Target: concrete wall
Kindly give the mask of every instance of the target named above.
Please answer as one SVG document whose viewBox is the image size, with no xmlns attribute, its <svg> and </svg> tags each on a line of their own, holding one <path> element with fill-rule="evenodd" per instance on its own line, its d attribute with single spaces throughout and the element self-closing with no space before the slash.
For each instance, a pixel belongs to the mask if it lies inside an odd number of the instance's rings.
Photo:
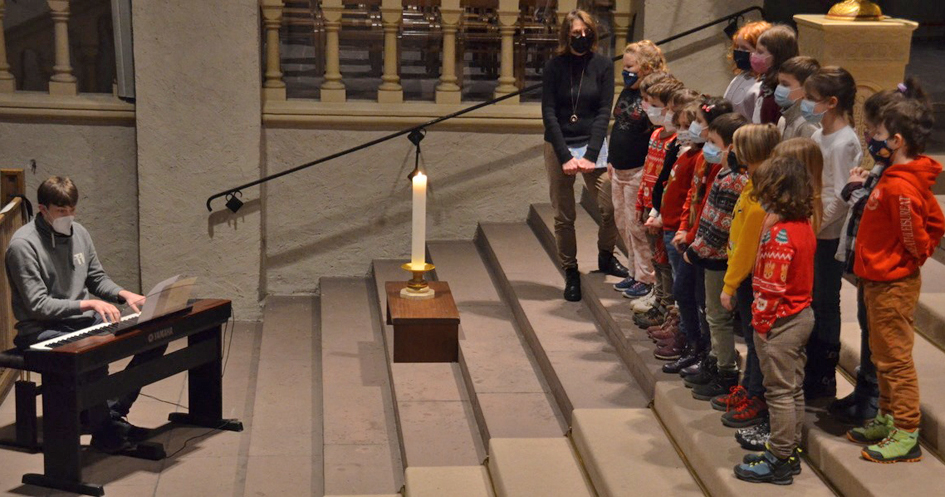
<svg viewBox="0 0 945 497">
<path fill-rule="evenodd" d="M 107 272 L 120 285 L 138 292 L 140 284 L 138 262 L 138 213 L 135 132 L 134 127 L 50 124 L 0 123 L 0 164 L 5 168 L 25 168 L 27 196 L 36 208 L 36 189 L 43 180 L 52 175 L 69 176 L 75 181 L 80 193 L 77 218 L 91 233 L 99 256 Z M 30 170 L 29 162 L 35 159 L 36 167 L 35 172 Z"/>
<path fill-rule="evenodd" d="M 723 33 L 725 22 L 716 26 L 661 46 L 667 57 L 671 71 L 689 87 L 710 95 L 722 95 L 733 77 L 727 57 L 731 41 Z M 644 38 L 658 41 L 745 8 L 763 4 L 762 0 L 635 0 L 636 13 L 634 40 Z M 749 21 L 761 19 L 756 11 L 745 17 Z"/>
<path fill-rule="evenodd" d="M 168 276 L 183 272 L 199 278 L 199 295 L 232 299 L 237 319 L 259 318 L 260 242 L 260 219 L 258 204 L 245 207 L 237 217 L 225 211 L 209 214 L 204 206 L 205 198 L 217 190 L 259 177 L 261 152 L 259 14 L 257 0 L 174 0 L 158 2 L 133 2 L 133 11 L 139 189 L 141 270 L 145 288 Z"/>
<path fill-rule="evenodd" d="M 373 258 L 410 258 L 410 187 L 406 177 L 414 165 L 413 147 L 404 137 L 271 183 L 265 192 L 265 255 L 266 293 L 282 294 L 314 291 L 319 276 L 365 275 Z M 436 131 L 434 127 L 422 143 L 423 157 L 432 188 L 428 205 L 428 239 L 471 239 L 479 221 L 520 221 L 525 219 L 529 203 L 548 201 L 547 182 L 543 164 L 541 134 L 497 134 Z M 265 130 L 266 163 L 270 174 L 381 136 L 384 132 L 270 129 Z"/>
</svg>

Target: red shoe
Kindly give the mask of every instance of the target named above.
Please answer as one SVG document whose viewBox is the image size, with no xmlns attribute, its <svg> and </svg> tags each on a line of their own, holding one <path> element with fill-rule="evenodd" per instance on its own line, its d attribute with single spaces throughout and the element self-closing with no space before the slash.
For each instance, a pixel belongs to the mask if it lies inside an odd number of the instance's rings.
<svg viewBox="0 0 945 497">
<path fill-rule="evenodd" d="M 746 389 L 740 385 L 731 388 L 730 393 L 721 395 L 713 398 L 710 403 L 715 410 L 726 412 L 736 408 L 741 404 L 748 400 L 748 393 Z"/>
<path fill-rule="evenodd" d="M 760 423 L 768 417 L 768 409 L 764 397 L 756 396 L 748 399 L 736 408 L 727 412 L 722 415 L 722 423 L 726 426 L 736 428 L 742 428 L 755 425 Z"/>
</svg>

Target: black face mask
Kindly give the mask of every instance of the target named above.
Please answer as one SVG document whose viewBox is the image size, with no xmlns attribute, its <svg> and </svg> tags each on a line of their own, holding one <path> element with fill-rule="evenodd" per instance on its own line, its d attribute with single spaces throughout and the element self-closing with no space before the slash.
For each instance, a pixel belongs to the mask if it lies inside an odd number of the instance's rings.
<svg viewBox="0 0 945 497">
<path fill-rule="evenodd" d="M 575 53 L 582 54 L 586 53 L 591 47 L 593 43 L 593 37 L 589 35 L 582 35 L 580 36 L 571 36 L 570 41 L 570 47 Z"/>
<path fill-rule="evenodd" d="M 751 53 L 749 51 L 737 49 L 733 51 L 733 59 L 735 63 L 737 68 L 743 71 L 751 71 L 751 66 L 750 57 Z"/>
<path fill-rule="evenodd" d="M 732 170 L 737 171 L 741 169 L 744 169 L 742 165 L 738 163 L 737 156 L 733 150 L 728 153 L 727 160 L 728 164 Z"/>
</svg>

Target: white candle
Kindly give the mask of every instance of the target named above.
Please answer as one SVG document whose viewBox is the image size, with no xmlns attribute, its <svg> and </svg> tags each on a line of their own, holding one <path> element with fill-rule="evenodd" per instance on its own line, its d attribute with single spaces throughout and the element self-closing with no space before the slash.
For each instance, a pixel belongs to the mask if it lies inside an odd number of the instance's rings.
<svg viewBox="0 0 945 497">
<path fill-rule="evenodd" d="M 426 207 L 426 196 L 427 178 L 422 172 L 418 172 L 412 179 L 413 201 L 412 224 L 412 237 L 411 266 L 416 270 L 422 270 L 425 266 L 425 229 Z"/>
</svg>

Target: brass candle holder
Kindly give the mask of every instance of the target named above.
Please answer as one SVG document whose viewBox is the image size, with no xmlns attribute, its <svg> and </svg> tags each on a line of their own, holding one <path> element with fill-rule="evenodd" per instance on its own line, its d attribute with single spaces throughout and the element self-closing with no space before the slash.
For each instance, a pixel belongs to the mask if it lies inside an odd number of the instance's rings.
<svg viewBox="0 0 945 497">
<path fill-rule="evenodd" d="M 826 15 L 827 19 L 854 21 L 878 21 L 884 18 L 880 6 L 869 0 L 845 0 L 834 5 Z"/>
<path fill-rule="evenodd" d="M 429 287 L 428 283 L 424 278 L 424 273 L 432 270 L 436 267 L 432 264 L 424 263 L 422 269 L 417 269 L 410 263 L 406 263 L 401 266 L 404 270 L 412 273 L 413 277 L 407 282 L 407 286 L 401 290 L 400 294 L 402 298 L 419 300 L 432 299 L 435 295 L 435 291 Z"/>
</svg>

